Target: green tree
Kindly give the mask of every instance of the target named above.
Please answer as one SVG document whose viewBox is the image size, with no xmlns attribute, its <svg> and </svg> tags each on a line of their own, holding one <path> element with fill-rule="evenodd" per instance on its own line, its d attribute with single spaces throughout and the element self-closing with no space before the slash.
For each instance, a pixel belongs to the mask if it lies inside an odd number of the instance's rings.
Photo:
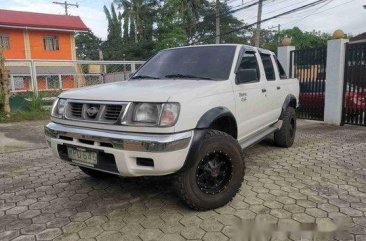
<svg viewBox="0 0 366 241">
<path fill-rule="evenodd" d="M 222 36 L 221 37 L 221 43 L 228 43 L 249 44 L 251 35 L 252 28 L 243 28 L 245 24 L 231 14 L 223 14 L 220 18 L 220 28 Z M 209 3 L 200 13 L 201 17 L 203 20 L 195 25 L 194 34 L 191 38 L 191 41 L 206 44 L 210 44 L 215 43 L 216 29 L 216 19 L 214 14 L 215 10 L 215 3 Z M 229 6 L 225 3 L 220 3 L 220 9 L 222 13 L 229 13 Z M 243 29 L 236 31 L 235 30 L 241 28 Z"/>
<path fill-rule="evenodd" d="M 107 40 L 102 44 L 102 48 L 104 56 L 105 59 L 112 60 L 120 60 L 123 58 L 123 54 L 122 25 L 122 14 L 118 12 L 119 13 L 117 13 L 113 4 L 112 2 L 110 11 L 106 6 L 104 6 L 104 10 L 108 23 L 108 33 Z"/>
<path fill-rule="evenodd" d="M 167 0 L 162 3 L 160 7 L 156 13 L 156 25 L 155 36 L 157 40 L 155 47 L 155 52 L 165 48 L 169 48 L 179 46 L 186 45 L 188 41 L 186 30 L 182 25 L 183 21 L 181 14 L 182 13 L 177 10 L 181 3 L 181 0 Z"/>
<path fill-rule="evenodd" d="M 194 35 L 194 29 L 195 25 L 199 20 L 201 16 L 199 15 L 206 9 L 204 8 L 208 5 L 208 1 L 202 0 L 179 0 L 180 4 L 178 7 L 178 9 L 182 19 L 182 23 L 186 32 L 188 38 L 187 43 L 191 40 Z"/>
<path fill-rule="evenodd" d="M 151 15 L 147 14 L 152 6 L 153 6 L 152 1 L 140 0 L 114 0 L 114 1 L 119 9 L 123 9 L 122 17 L 124 18 L 124 24 L 130 23 L 130 38 L 133 38 L 134 42 L 137 43 L 142 40 L 147 29 L 146 22 L 153 23 L 149 20 L 151 17 Z"/>
<path fill-rule="evenodd" d="M 102 42 L 102 40 L 94 35 L 92 31 L 90 31 L 86 33 L 79 33 L 75 36 L 76 54 L 78 59 L 83 60 L 98 60 L 99 58 L 99 50 L 101 46 Z"/>
<path fill-rule="evenodd" d="M 297 27 L 290 29 L 286 29 L 279 32 L 274 33 L 273 31 L 263 30 L 261 34 L 262 42 L 262 47 L 271 49 L 271 50 L 275 51 L 285 37 L 292 38 L 292 43 L 297 49 L 314 48 L 318 47 L 325 46 L 328 40 L 331 39 L 331 35 L 329 33 L 325 33 L 318 31 L 314 30 L 310 32 L 304 31 Z"/>
</svg>

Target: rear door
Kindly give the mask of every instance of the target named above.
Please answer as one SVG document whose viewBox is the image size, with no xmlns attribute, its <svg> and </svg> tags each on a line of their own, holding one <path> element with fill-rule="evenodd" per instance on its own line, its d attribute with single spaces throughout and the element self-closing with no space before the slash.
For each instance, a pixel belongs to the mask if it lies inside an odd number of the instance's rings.
<svg viewBox="0 0 366 241">
<path fill-rule="evenodd" d="M 236 79 L 233 87 L 235 96 L 238 131 L 238 137 L 239 141 L 261 129 L 266 125 L 266 120 L 264 117 L 266 114 L 267 106 L 266 108 L 267 102 L 265 90 L 265 80 L 264 75 L 260 69 L 259 63 L 260 59 L 259 55 L 255 49 L 245 49 L 243 48 L 239 57 L 236 69 Z M 240 73 L 245 73 L 240 76 L 239 77 Z"/>
<path fill-rule="evenodd" d="M 263 68 L 265 73 L 266 79 L 266 94 L 268 101 L 266 106 L 267 108 L 265 117 L 268 124 L 270 124 L 278 120 L 281 112 L 283 101 L 284 103 L 283 96 L 284 91 L 284 86 L 281 86 L 281 83 L 277 69 L 277 66 L 275 62 L 274 56 L 269 52 L 266 53 L 261 51 L 260 56 L 263 64 Z"/>
</svg>

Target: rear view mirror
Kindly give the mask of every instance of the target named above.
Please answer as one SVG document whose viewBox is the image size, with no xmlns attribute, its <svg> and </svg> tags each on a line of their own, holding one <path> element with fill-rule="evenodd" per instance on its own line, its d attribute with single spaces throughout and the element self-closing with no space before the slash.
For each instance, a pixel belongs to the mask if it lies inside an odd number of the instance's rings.
<svg viewBox="0 0 366 241">
<path fill-rule="evenodd" d="M 257 70 L 255 69 L 241 69 L 243 70 L 238 70 L 238 72 L 236 74 L 236 83 L 239 84 L 247 83 L 251 82 L 255 82 L 259 80 Z"/>
</svg>

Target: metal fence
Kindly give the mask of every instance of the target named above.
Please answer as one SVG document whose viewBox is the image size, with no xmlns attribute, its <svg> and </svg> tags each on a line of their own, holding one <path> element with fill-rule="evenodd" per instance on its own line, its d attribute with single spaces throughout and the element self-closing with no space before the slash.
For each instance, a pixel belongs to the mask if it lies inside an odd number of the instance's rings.
<svg viewBox="0 0 366 241">
<path fill-rule="evenodd" d="M 47 93 L 50 96 L 57 95 L 60 91 L 99 84 L 126 80 L 145 62 L 141 61 L 69 61 L 47 60 L 6 60 L 5 64 L 10 73 L 10 90 L 13 96 L 25 93 L 33 92 L 37 94 L 41 92 Z"/>
<path fill-rule="evenodd" d="M 297 114 L 299 118 L 318 120 L 324 120 L 325 89 L 327 50 L 327 46 L 319 48 L 304 49 L 291 51 L 290 60 L 291 65 L 290 70 L 290 76 L 298 78 L 300 82 L 299 108 L 297 110 Z"/>
<path fill-rule="evenodd" d="M 357 125 L 366 126 L 366 43 L 361 43 L 353 44 L 349 43 L 346 47 L 345 67 L 344 84 L 343 107 L 343 111 L 342 124 L 350 124 Z"/>
</svg>

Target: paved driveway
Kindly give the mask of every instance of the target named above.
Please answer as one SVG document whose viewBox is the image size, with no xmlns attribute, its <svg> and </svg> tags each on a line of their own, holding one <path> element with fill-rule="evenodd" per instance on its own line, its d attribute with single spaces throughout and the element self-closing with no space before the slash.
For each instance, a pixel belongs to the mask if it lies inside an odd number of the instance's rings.
<svg viewBox="0 0 366 241">
<path fill-rule="evenodd" d="M 233 236 L 236 222 L 245 219 L 258 219 L 287 226 L 302 223 L 318 223 L 320 229 L 327 229 L 340 220 L 349 232 L 340 232 L 337 236 L 339 240 L 366 240 L 366 128 L 349 126 L 343 127 L 335 127 L 307 121 L 300 121 L 296 143 L 291 149 L 284 149 L 274 147 L 269 139 L 247 150 L 245 154 L 247 165 L 247 173 L 241 191 L 229 205 L 216 210 L 205 212 L 192 211 L 183 206 L 175 196 L 169 184 L 169 179 L 159 178 L 145 178 L 124 179 L 116 177 L 101 181 L 93 179 L 81 173 L 78 168 L 70 166 L 53 157 L 43 143 L 42 134 L 42 122 L 32 122 L 0 126 L 1 141 L 0 168 L 0 240 L 75 240 L 79 239 L 98 240 L 182 240 L 186 239 L 227 240 Z M 294 240 L 299 239 L 295 236 L 290 236 Z"/>
</svg>

